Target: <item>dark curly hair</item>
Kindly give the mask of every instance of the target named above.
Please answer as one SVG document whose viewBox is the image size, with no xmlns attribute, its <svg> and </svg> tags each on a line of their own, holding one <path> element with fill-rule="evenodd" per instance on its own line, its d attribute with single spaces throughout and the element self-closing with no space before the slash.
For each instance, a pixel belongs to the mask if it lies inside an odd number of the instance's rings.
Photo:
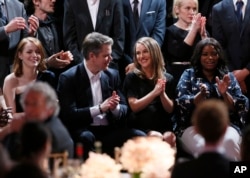
<svg viewBox="0 0 250 178">
<path fill-rule="evenodd" d="M 223 49 L 219 42 L 213 38 L 206 38 L 198 42 L 196 46 L 193 54 L 191 58 L 191 63 L 195 71 L 196 76 L 197 75 L 200 75 L 202 72 L 201 58 L 202 52 L 204 48 L 205 47 L 209 45 L 213 46 L 217 53 L 219 57 L 218 61 L 216 74 L 217 74 L 220 79 L 222 77 L 229 72 L 227 65 L 227 61 L 224 54 Z"/>
</svg>

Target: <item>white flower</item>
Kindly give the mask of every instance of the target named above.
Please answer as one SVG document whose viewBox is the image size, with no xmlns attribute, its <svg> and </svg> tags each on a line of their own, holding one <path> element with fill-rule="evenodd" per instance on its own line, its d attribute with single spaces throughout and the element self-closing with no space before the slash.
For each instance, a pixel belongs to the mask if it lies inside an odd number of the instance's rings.
<svg viewBox="0 0 250 178">
<path fill-rule="evenodd" d="M 128 140 L 121 149 L 121 156 L 120 160 L 122 164 L 124 169 L 131 173 L 141 173 L 141 178 L 165 178 L 170 177 L 169 169 L 173 166 L 175 159 L 175 150 L 171 148 L 169 144 L 156 137 L 139 137 L 132 140 Z"/>
<path fill-rule="evenodd" d="M 109 156 L 105 154 L 93 153 L 95 152 L 90 152 L 89 155 L 89 157 L 82 166 L 81 169 L 80 174 L 82 178 L 120 178 L 120 175 L 121 165 L 115 163 L 114 159 L 113 159 Z"/>
</svg>

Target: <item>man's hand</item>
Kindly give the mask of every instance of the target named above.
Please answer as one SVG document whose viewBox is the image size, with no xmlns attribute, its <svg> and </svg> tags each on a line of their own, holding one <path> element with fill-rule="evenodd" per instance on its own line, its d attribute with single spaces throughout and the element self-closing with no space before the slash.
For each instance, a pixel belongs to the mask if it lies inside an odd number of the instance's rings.
<svg viewBox="0 0 250 178">
<path fill-rule="evenodd" d="M 65 51 L 61 51 L 61 52 L 54 54 L 47 59 L 46 63 L 48 67 L 57 68 L 64 68 L 70 64 L 73 59 L 73 56 L 71 52 L 69 51 L 63 52 Z"/>
<path fill-rule="evenodd" d="M 36 16 L 32 15 L 31 15 L 28 20 L 29 25 L 28 32 L 30 36 L 35 36 L 38 28 L 39 28 L 39 20 Z"/>
</svg>

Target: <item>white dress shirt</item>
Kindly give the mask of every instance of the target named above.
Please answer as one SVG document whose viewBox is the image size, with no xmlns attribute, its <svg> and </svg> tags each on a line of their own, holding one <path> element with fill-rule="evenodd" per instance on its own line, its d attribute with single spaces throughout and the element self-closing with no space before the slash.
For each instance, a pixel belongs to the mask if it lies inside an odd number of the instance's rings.
<svg viewBox="0 0 250 178">
<path fill-rule="evenodd" d="M 101 72 L 95 75 L 87 68 L 86 62 L 84 59 L 84 65 L 86 69 L 86 71 L 90 80 L 91 89 L 92 93 L 93 101 L 93 105 L 94 106 L 90 107 L 90 112 L 93 119 L 93 123 L 91 125 L 93 126 L 108 125 L 108 121 L 106 118 L 106 113 L 101 114 L 99 107 L 99 106 L 103 101 L 101 86 L 100 80 L 101 74 Z"/>
<path fill-rule="evenodd" d="M 247 0 L 242 0 L 243 4 L 244 2 L 242 9 L 242 16 L 244 20 L 245 11 L 247 3 Z M 236 4 L 236 2 L 239 0 L 233 0 L 234 5 L 235 7 L 235 11 L 237 9 Z"/>
<path fill-rule="evenodd" d="M 142 0 L 138 0 L 138 13 L 140 17 L 141 11 Z M 130 0 L 131 7 L 133 10 L 134 6 L 134 2 L 133 4 L 134 0 Z"/>
<path fill-rule="evenodd" d="M 87 0 L 87 2 L 90 13 L 93 26 L 94 30 L 96 26 L 96 25 L 98 10 L 99 8 L 100 0 Z"/>
</svg>

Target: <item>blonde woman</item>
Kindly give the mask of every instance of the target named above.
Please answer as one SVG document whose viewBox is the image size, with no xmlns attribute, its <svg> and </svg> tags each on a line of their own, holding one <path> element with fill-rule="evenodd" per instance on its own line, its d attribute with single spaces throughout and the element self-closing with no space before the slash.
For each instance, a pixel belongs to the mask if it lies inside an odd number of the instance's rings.
<svg viewBox="0 0 250 178">
<path fill-rule="evenodd" d="M 129 126 L 135 128 L 140 129 L 147 133 L 151 131 L 157 131 L 162 134 L 166 131 L 170 131 L 173 130 L 173 124 L 171 120 L 171 114 L 174 108 L 173 97 L 174 88 L 173 87 L 173 76 L 165 72 L 164 61 L 161 50 L 158 44 L 153 38 L 147 37 L 142 37 L 135 43 L 134 52 L 134 58 L 135 70 L 127 74 L 124 83 L 124 91 L 130 108 L 132 112 L 129 118 Z"/>
<path fill-rule="evenodd" d="M 29 84 L 37 80 L 46 81 L 55 88 L 55 77 L 53 73 L 46 70 L 44 59 L 45 53 L 44 55 L 44 50 L 41 43 L 38 39 L 32 37 L 28 37 L 22 39 L 18 45 L 14 59 L 13 72 L 7 76 L 4 81 L 3 92 L 7 107 L 11 107 L 14 115 L 23 111 L 19 101 L 20 96 L 26 88 L 28 84 Z"/>
<path fill-rule="evenodd" d="M 190 59 L 192 55 L 195 46 L 197 42 L 206 37 L 207 35 L 205 28 L 206 21 L 205 17 L 202 17 L 200 13 L 198 13 L 198 0 L 174 0 L 173 5 L 173 15 L 177 20 L 175 23 L 167 28 L 164 43 L 162 49 L 166 61 L 167 67 L 168 72 L 172 74 L 175 78 L 175 84 L 177 84 L 180 77 L 182 73 L 185 69 L 190 67 Z"/>
</svg>

